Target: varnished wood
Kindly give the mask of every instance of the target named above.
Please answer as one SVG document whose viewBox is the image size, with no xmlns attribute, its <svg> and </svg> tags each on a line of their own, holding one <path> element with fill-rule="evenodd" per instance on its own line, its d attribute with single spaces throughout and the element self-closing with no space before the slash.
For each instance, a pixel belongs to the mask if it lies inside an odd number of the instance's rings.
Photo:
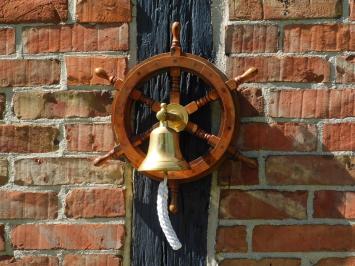
<svg viewBox="0 0 355 266">
<path fill-rule="evenodd" d="M 106 162 L 107 161 L 112 159 L 116 159 L 123 155 L 123 152 L 119 144 L 114 147 L 114 148 L 104 155 L 96 158 L 94 161 L 94 165 L 96 166 L 100 166 Z"/>
<path fill-rule="evenodd" d="M 220 139 L 208 153 L 190 162 L 190 166 L 192 170 L 177 171 L 169 173 L 169 179 L 174 179 L 184 181 L 191 181 L 210 173 L 216 167 L 222 159 L 232 138 L 235 129 L 236 113 L 232 96 L 228 87 L 225 82 L 229 79 L 212 64 L 203 58 L 190 54 L 186 53 L 176 56 L 167 53 L 152 57 L 144 61 L 129 72 L 121 87 L 124 88 L 115 97 L 113 105 L 113 110 L 112 119 L 114 131 L 118 140 L 124 144 L 125 154 L 134 167 L 138 168 L 146 155 L 139 147 L 135 147 L 130 141 L 129 130 L 126 126 L 128 125 L 126 118 L 128 118 L 131 108 L 130 95 L 134 88 L 144 80 L 146 80 L 163 71 L 169 71 L 173 68 L 179 67 L 185 71 L 190 72 L 200 77 L 218 93 L 221 103 L 222 112 L 220 130 L 217 137 Z M 156 179 L 163 179 L 162 173 L 156 172 L 147 172 L 149 176 Z M 210 142 L 216 139 L 211 137 L 200 131 L 195 131 L 198 135 L 206 137 Z"/>
<path fill-rule="evenodd" d="M 142 103 L 146 104 L 146 105 L 151 107 L 154 112 L 158 112 L 160 109 L 160 102 L 154 101 L 154 100 L 150 98 L 145 96 L 142 92 L 136 89 L 135 89 L 131 92 L 130 96 L 133 100 L 142 102 Z"/>
<path fill-rule="evenodd" d="M 199 138 L 204 140 L 212 146 L 208 153 L 190 162 L 190 166 L 191 170 L 177 171 L 169 173 L 169 179 L 173 180 L 188 181 L 194 180 L 203 176 L 213 171 L 224 158 L 226 152 L 233 153 L 234 158 L 246 161 L 249 165 L 253 165 L 253 161 L 243 156 L 239 153 L 229 148 L 232 139 L 236 134 L 238 115 L 235 108 L 233 98 L 230 92 L 237 89 L 240 84 L 256 75 L 257 71 L 255 68 L 251 68 L 241 75 L 232 80 L 230 80 L 210 62 L 198 56 L 186 53 L 182 53 L 180 43 L 180 27 L 179 23 L 173 23 L 172 30 L 172 44 L 170 53 L 161 54 L 150 58 L 135 66 L 127 75 L 124 81 L 120 83 L 118 87 L 119 91 L 115 96 L 113 104 L 112 123 L 116 139 L 120 141 L 122 151 L 135 168 L 138 168 L 140 164 L 144 159 L 146 155 L 138 146 L 150 135 L 146 132 L 144 137 L 133 138 L 130 135 L 130 122 L 127 120 L 130 116 L 133 101 L 139 101 L 151 107 L 154 112 L 160 111 L 160 103 L 146 96 L 135 88 L 147 80 L 162 72 L 166 72 L 170 74 L 171 80 L 170 103 L 180 103 L 180 79 L 181 71 L 189 72 L 199 77 L 212 88 L 206 95 L 186 105 L 185 108 L 188 114 L 192 114 L 202 107 L 215 100 L 220 99 L 221 107 L 221 120 L 218 135 L 214 135 L 206 132 L 194 123 L 188 122 L 186 130 Z M 103 69 L 98 68 L 96 72 L 98 76 L 106 79 L 113 83 L 118 79 L 109 76 Z M 145 173 L 155 179 L 163 179 L 163 173 L 156 172 Z M 110 156 L 115 153 L 111 151 L 105 158 L 111 158 Z M 170 115 L 169 119 L 175 118 Z"/>
<path fill-rule="evenodd" d="M 95 74 L 99 77 L 105 79 L 109 81 L 111 85 L 115 85 L 115 87 L 119 86 L 122 82 L 123 81 L 115 76 L 109 76 L 108 73 L 102 68 L 100 67 L 95 69 Z"/>
</svg>

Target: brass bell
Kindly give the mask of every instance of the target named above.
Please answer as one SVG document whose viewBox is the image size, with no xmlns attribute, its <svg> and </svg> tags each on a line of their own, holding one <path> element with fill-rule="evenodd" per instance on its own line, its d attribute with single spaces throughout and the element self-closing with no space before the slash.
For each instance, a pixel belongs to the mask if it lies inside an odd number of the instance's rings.
<svg viewBox="0 0 355 266">
<path fill-rule="evenodd" d="M 143 161 L 137 171 L 162 171 L 166 172 L 171 171 L 177 171 L 181 170 L 190 169 L 189 165 L 182 156 L 179 144 L 178 133 L 171 129 L 167 125 L 168 121 L 168 115 L 167 106 L 164 102 L 161 105 L 161 110 L 157 113 L 157 117 L 161 124 L 151 132 L 149 145 L 147 155 Z"/>
</svg>

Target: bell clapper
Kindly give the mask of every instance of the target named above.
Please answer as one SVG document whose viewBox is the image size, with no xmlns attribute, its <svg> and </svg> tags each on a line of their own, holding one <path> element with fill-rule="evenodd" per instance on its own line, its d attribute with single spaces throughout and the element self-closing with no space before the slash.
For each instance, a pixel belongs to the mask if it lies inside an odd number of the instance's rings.
<svg viewBox="0 0 355 266">
<path fill-rule="evenodd" d="M 176 214 L 178 211 L 178 201 L 179 185 L 175 180 L 171 180 L 168 182 L 168 186 L 169 188 L 171 193 L 171 197 L 169 207 L 169 211 L 174 214 Z"/>
</svg>

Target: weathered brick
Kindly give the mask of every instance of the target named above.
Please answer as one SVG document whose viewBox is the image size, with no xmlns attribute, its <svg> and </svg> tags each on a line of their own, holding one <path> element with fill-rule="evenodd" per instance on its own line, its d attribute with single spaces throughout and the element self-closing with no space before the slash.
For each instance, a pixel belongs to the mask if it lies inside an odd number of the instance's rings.
<svg viewBox="0 0 355 266">
<path fill-rule="evenodd" d="M 259 116 L 263 115 L 264 113 L 264 100 L 261 89 L 253 88 L 243 88 L 238 95 L 239 102 L 240 108 L 240 116 L 244 117 Z"/>
<path fill-rule="evenodd" d="M 221 192 L 219 210 L 219 217 L 223 219 L 288 219 L 286 218 L 303 219 L 307 217 L 307 192 L 301 191 L 292 192 L 269 190 L 250 190 L 246 191 L 236 190 L 222 190 Z"/>
<path fill-rule="evenodd" d="M 355 123 L 341 123 L 337 124 L 325 124 L 323 128 L 323 149 L 327 151 L 333 151 L 348 150 L 352 151 L 355 150 Z"/>
<path fill-rule="evenodd" d="M 0 119 L 3 119 L 5 110 L 6 108 L 6 95 L 4 94 L 0 94 Z"/>
<path fill-rule="evenodd" d="M 332 156 L 272 156 L 267 158 L 266 163 L 266 180 L 268 184 L 277 185 L 355 185 L 355 168 L 351 166 L 355 163 L 355 157 L 341 156 L 334 157 Z"/>
<path fill-rule="evenodd" d="M 28 249 L 56 249 L 79 250 L 121 249 L 124 242 L 124 226 L 119 224 L 23 224 L 13 228 L 11 232 L 11 238 L 14 249 L 19 249 L 23 250 Z"/>
<path fill-rule="evenodd" d="M 279 0 L 264 0 L 264 4 L 263 13 L 265 19 L 304 19 L 311 18 L 329 18 L 340 17 L 342 14 L 342 0 L 316 0 L 312 1 L 306 0 L 293 1 Z"/>
<path fill-rule="evenodd" d="M 222 165 L 218 169 L 218 183 L 220 186 L 237 185 L 254 185 L 259 184 L 258 175 L 258 169 L 249 167 L 243 163 L 239 161 L 225 160 Z"/>
<path fill-rule="evenodd" d="M 351 219 L 355 219 L 355 192 L 349 191 L 316 191 L 314 199 L 314 217 L 319 218 L 332 218 Z"/>
<path fill-rule="evenodd" d="M 0 158 L 0 185 L 2 185 L 6 183 L 8 179 L 8 164 L 7 159 L 3 158 Z"/>
<path fill-rule="evenodd" d="M 278 49 L 278 27 L 274 25 L 265 25 L 255 24 L 253 25 L 231 25 L 227 26 L 226 30 L 225 41 L 225 50 L 226 54 L 235 53 L 241 53 L 264 52 L 276 52 Z"/>
<path fill-rule="evenodd" d="M 318 0 L 314 1 L 302 0 L 297 1 L 275 0 L 229 0 L 229 15 L 230 19 L 245 19 L 249 20 L 270 19 L 291 19 L 324 18 L 332 18 L 341 16 L 342 12 L 342 0 Z"/>
<path fill-rule="evenodd" d="M 0 259 L 0 266 L 30 266 L 28 265 L 35 266 L 57 266 L 59 265 L 58 260 L 58 258 L 53 256 L 25 256 L 17 259 L 13 257 L 7 256 L 1 256 Z"/>
<path fill-rule="evenodd" d="M 336 81 L 339 83 L 351 83 L 355 82 L 355 55 L 351 55 L 347 56 L 340 56 L 336 58 Z"/>
<path fill-rule="evenodd" d="M 14 111 L 16 116 L 20 119 L 58 118 L 83 117 L 87 117 L 108 116 L 111 112 L 112 94 L 108 91 L 65 91 L 47 92 L 34 91 L 30 92 L 19 92 L 14 94 L 13 101 Z"/>
<path fill-rule="evenodd" d="M 85 1 L 77 1 L 76 8 L 76 17 L 79 22 L 93 22 L 102 23 L 125 22 L 129 22 L 131 19 L 131 5 L 129 0 L 103 0 L 99 1 L 91 0 Z"/>
<path fill-rule="evenodd" d="M 41 60 L 29 59 L 24 59 L 20 60 L 16 59 L 12 60 L 0 60 L 0 87 L 30 86 L 41 85 L 50 85 L 59 83 L 60 75 L 60 64 L 58 60 L 49 60 L 45 59 Z"/>
<path fill-rule="evenodd" d="M 58 149 L 59 138 L 59 132 L 58 128 L 48 126 L 16 125 L 4 124 L 0 126 L 0 152 L 8 152 L 25 153 L 27 152 L 40 153 L 53 151 Z"/>
<path fill-rule="evenodd" d="M 80 24 L 72 25 L 51 26 L 31 27 L 26 28 L 23 32 L 24 52 L 32 54 L 42 53 L 65 52 L 90 51 L 107 51 L 128 50 L 128 25 L 127 23 L 117 26 L 106 26 L 78 25 Z M 1 31 L 0 33 L 0 41 L 1 39 Z"/>
<path fill-rule="evenodd" d="M 296 123 L 274 123 L 270 124 L 262 123 L 248 123 L 241 125 L 239 138 L 238 139 L 238 146 L 243 150 L 271 150 L 294 151 L 312 151 L 316 149 L 317 143 L 317 132 L 315 126 L 306 124 Z"/>
<path fill-rule="evenodd" d="M 246 239 L 246 227 L 244 226 L 233 226 L 229 227 L 219 227 L 217 230 L 216 251 L 217 252 L 247 252 L 248 249 Z"/>
<path fill-rule="evenodd" d="M 15 29 L 13 28 L 1 28 L 0 31 L 0 55 L 8 55 L 13 54 L 16 52 L 15 37 Z"/>
<path fill-rule="evenodd" d="M 0 219 L 53 219 L 57 217 L 58 205 L 58 201 L 57 194 L 53 192 L 33 192 L 11 191 L 6 191 L 2 190 L 4 191 L 0 191 Z"/>
<path fill-rule="evenodd" d="M 107 80 L 97 77 L 94 72 L 95 68 L 100 67 L 104 68 L 109 75 L 114 75 L 119 78 L 123 78 L 126 72 L 127 68 L 127 58 L 119 57 L 109 57 L 105 56 L 89 57 L 74 57 L 66 57 L 65 60 L 67 68 L 68 81 L 68 85 L 101 85 L 99 84 L 109 85 L 109 82 Z"/>
<path fill-rule="evenodd" d="M 68 151 L 108 151 L 112 149 L 115 144 L 112 129 L 110 124 L 71 124 L 65 126 L 68 145 Z M 84 138 L 80 137 L 82 136 L 87 136 Z"/>
<path fill-rule="evenodd" d="M 296 57 L 286 56 L 282 57 L 272 56 L 262 56 L 257 57 L 229 57 L 227 60 L 227 72 L 230 77 L 233 77 L 239 75 L 251 67 L 256 67 L 258 70 L 258 74 L 252 79 L 249 81 L 258 82 L 317 82 L 315 83 L 324 82 L 328 82 L 330 77 L 330 64 L 326 59 L 318 57 Z"/>
<path fill-rule="evenodd" d="M 253 231 L 253 237 L 252 241 L 253 251 L 258 252 L 304 252 L 327 251 L 355 251 L 355 243 L 353 238 L 355 231 L 355 226 L 339 225 L 321 225 L 315 224 L 313 225 L 260 225 L 255 227 Z"/>
<path fill-rule="evenodd" d="M 122 184 L 125 173 L 127 168 L 126 164 L 119 161 L 109 161 L 102 166 L 98 167 L 94 166 L 92 160 L 84 158 L 37 158 L 35 159 L 23 159 L 15 161 L 15 183 L 19 185 L 54 185 L 77 184 L 84 184 L 88 183 L 101 184 Z"/>
<path fill-rule="evenodd" d="M 88 190 L 82 189 L 76 189 L 71 191 L 66 198 L 66 206 L 65 213 L 67 217 L 76 218 L 85 218 L 106 217 L 110 217 L 125 216 L 125 206 L 124 189 L 108 189 L 92 189 Z"/>
<path fill-rule="evenodd" d="M 10 1 L 1 1 L 0 4 L 1 15 L 0 16 L 0 23 L 14 23 L 37 22 L 50 22 L 54 23 L 65 22 L 68 16 L 68 0 L 34 0 L 30 1 L 22 0 L 12 0 Z"/>
<path fill-rule="evenodd" d="M 355 264 L 355 257 L 348 257 L 344 258 L 327 258 L 319 260 L 315 265 L 316 266 L 354 266 Z"/>
<path fill-rule="evenodd" d="M 73 254 L 69 254 L 64 256 L 64 266 L 84 266 L 82 265 L 89 266 L 121 266 L 122 264 L 122 258 L 114 255 L 106 254 L 83 255 L 82 255 Z"/>
<path fill-rule="evenodd" d="M 271 90 L 269 93 L 269 115 L 273 117 L 298 118 L 342 118 L 355 116 L 355 89 L 303 89 L 297 90 L 293 89 L 291 90 Z"/>
<path fill-rule="evenodd" d="M 355 1 L 353 0 L 349 0 L 350 8 L 350 18 L 351 20 L 355 20 Z"/>
<path fill-rule="evenodd" d="M 296 52 L 319 51 L 355 51 L 355 25 L 351 24 L 332 24 L 310 25 L 305 24 L 301 25 L 285 25 L 284 46 L 284 52 Z"/>
<path fill-rule="evenodd" d="M 276 258 L 269 258 L 271 259 L 265 258 L 267 259 L 258 259 L 260 260 L 252 259 L 230 259 L 224 260 L 218 265 L 223 266 L 301 266 L 301 261 L 300 259 Z"/>
<path fill-rule="evenodd" d="M 229 0 L 229 19 L 232 20 L 242 19 L 251 20 L 255 20 L 262 19 L 263 17 L 263 8 L 262 1 L 258 0 Z"/>
</svg>

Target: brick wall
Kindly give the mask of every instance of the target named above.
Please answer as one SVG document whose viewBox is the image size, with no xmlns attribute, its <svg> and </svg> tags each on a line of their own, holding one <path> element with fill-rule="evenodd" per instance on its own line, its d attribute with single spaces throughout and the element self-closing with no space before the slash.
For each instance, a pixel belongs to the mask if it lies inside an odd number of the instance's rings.
<svg viewBox="0 0 355 266">
<path fill-rule="evenodd" d="M 245 155 L 257 158 L 259 169 L 251 169 L 238 162 L 225 161 L 212 184 L 208 242 L 210 264 L 225 266 L 349 266 L 355 264 L 354 223 L 355 185 L 355 119 L 355 0 L 349 0 L 227 0 L 214 1 L 213 20 L 218 66 L 232 78 L 252 65 L 259 69 L 259 73 L 252 82 L 244 85 L 240 97 L 242 123 L 239 138 L 235 140 Z M 0 2 L 0 180 L 0 265 L 112 265 L 129 264 L 130 229 L 129 186 L 131 177 L 128 165 L 114 161 L 102 167 L 93 167 L 92 158 L 110 149 L 114 142 L 110 125 L 111 104 L 114 92 L 107 83 L 93 74 L 94 67 L 102 66 L 112 74 L 123 77 L 135 52 L 129 49 L 129 24 L 134 25 L 130 0 L 77 1 L 71 0 L 12 0 Z"/>
<path fill-rule="evenodd" d="M 114 142 L 110 124 L 111 105 L 114 93 L 111 87 L 93 74 L 94 68 L 100 66 L 122 78 L 127 70 L 129 51 L 129 23 L 131 19 L 131 5 L 129 0 L 107 1 L 29 0 L 0 1 L 0 113 L 1 118 L 0 131 L 0 265 L 98 265 L 119 265 L 123 264 L 126 224 L 125 180 L 130 180 L 130 170 L 126 164 L 115 161 L 101 167 L 94 167 L 91 159 L 112 148 Z"/>
<path fill-rule="evenodd" d="M 258 160 L 259 169 L 250 169 L 238 162 L 227 161 L 220 169 L 214 185 L 212 198 L 217 206 L 210 215 L 210 242 L 215 235 L 216 246 L 210 253 L 221 266 L 326 266 L 346 266 L 355 265 L 355 226 L 352 222 L 355 218 L 355 156 L 355 20 L 355 0 L 302 1 L 268 0 L 229 0 L 224 14 L 226 27 L 220 38 L 226 42 L 219 52 L 219 61 L 225 62 L 227 74 L 231 77 L 236 76 L 250 66 L 256 66 L 260 71 L 253 81 L 243 87 L 241 103 L 241 129 L 237 143 L 244 153 Z"/>
</svg>

